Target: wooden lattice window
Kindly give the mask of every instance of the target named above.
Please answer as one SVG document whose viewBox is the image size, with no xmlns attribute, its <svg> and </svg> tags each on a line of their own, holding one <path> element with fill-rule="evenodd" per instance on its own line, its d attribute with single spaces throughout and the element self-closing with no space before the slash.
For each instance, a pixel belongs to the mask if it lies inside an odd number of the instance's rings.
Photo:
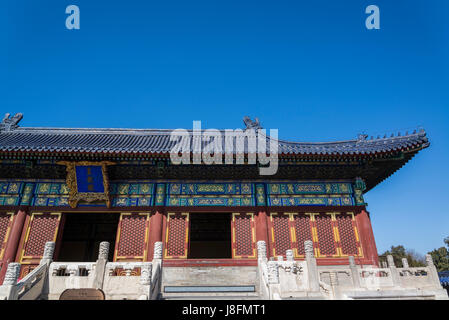
<svg viewBox="0 0 449 320">
<path fill-rule="evenodd" d="M 168 213 L 167 219 L 166 236 L 164 256 L 166 258 L 187 258 L 188 251 L 189 221 L 189 213 Z"/>
<path fill-rule="evenodd" d="M 233 213 L 232 224 L 232 241 L 233 245 L 232 256 L 234 258 L 256 258 L 255 239 L 254 217 L 253 213 Z"/>
<path fill-rule="evenodd" d="M 285 256 L 287 250 L 292 249 L 293 246 L 292 243 L 290 227 L 290 221 L 291 219 L 289 214 L 279 213 L 270 213 L 271 229 L 271 238 L 272 242 L 273 256 Z"/>
<path fill-rule="evenodd" d="M 318 256 L 329 256 L 333 257 L 337 255 L 337 249 L 333 223 L 331 214 L 320 214 L 315 216 L 317 234 L 318 242 Z"/>
<path fill-rule="evenodd" d="M 2 259 L 5 251 L 7 242 L 9 235 L 10 229 L 12 225 L 13 215 L 13 213 L 0 213 L 0 259 Z"/>
<path fill-rule="evenodd" d="M 120 219 L 118 228 L 114 261 L 144 261 L 146 256 L 148 244 L 150 216 L 150 213 L 121 213 Z"/>
<path fill-rule="evenodd" d="M 305 255 L 304 245 L 305 241 L 309 240 L 313 241 L 311 219 L 310 215 L 306 214 L 294 214 L 293 219 L 294 235 L 295 237 L 293 242 L 296 244 L 295 253 L 296 257 L 304 257 Z"/>
</svg>

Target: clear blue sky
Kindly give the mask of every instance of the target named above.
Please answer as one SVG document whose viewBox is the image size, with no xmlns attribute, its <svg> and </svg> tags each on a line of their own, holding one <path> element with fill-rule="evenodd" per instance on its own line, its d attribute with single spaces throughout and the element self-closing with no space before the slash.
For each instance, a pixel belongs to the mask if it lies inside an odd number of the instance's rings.
<svg viewBox="0 0 449 320">
<path fill-rule="evenodd" d="M 174 1 L 10 0 L 0 2 L 0 113 L 24 112 L 23 126 L 170 128 L 191 128 L 193 120 L 200 120 L 209 128 L 241 128 L 243 115 L 258 116 L 265 128 L 278 128 L 280 138 L 298 141 L 323 141 L 355 138 L 360 131 L 375 136 L 424 126 L 432 144 L 391 177 L 366 195 L 379 252 L 400 243 L 421 253 L 443 245 L 443 238 L 449 235 L 449 178 L 447 160 L 449 156 L 449 0 L 402 0 L 288 1 L 278 0 Z M 371 4 L 379 5 L 381 15 L 381 30 L 366 30 L 365 25 L 365 7 Z M 71 4 L 79 5 L 81 13 L 81 30 L 65 29 L 65 7 Z"/>
</svg>

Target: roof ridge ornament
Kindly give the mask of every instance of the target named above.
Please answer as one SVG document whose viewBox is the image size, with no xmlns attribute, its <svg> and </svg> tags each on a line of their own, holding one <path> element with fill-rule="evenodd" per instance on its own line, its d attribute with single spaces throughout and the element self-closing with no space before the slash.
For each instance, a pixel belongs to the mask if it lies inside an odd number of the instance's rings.
<svg viewBox="0 0 449 320">
<path fill-rule="evenodd" d="M 368 136 L 367 134 L 361 133 L 359 135 L 358 133 L 357 140 L 359 142 L 366 141 Z"/>
<path fill-rule="evenodd" d="M 23 115 L 22 113 L 18 113 L 11 117 L 10 115 L 12 115 L 10 113 L 6 113 L 0 124 L 0 131 L 11 131 L 19 127 L 18 124 L 23 117 Z"/>
<path fill-rule="evenodd" d="M 262 127 L 258 118 L 256 117 L 254 121 L 249 117 L 247 116 L 246 115 L 243 119 L 244 124 L 245 122 L 246 128 L 245 130 L 252 129 L 257 129 L 255 130 L 262 129 Z"/>
</svg>

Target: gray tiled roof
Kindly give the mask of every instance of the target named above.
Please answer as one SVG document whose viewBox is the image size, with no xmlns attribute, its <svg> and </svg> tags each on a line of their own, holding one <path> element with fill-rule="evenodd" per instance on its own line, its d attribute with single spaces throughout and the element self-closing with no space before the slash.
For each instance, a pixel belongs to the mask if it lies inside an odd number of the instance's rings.
<svg viewBox="0 0 449 320">
<path fill-rule="evenodd" d="M 56 152 L 119 153 L 157 153 L 162 154 L 170 152 L 176 142 L 170 141 L 170 134 L 173 130 L 153 129 L 109 129 L 45 128 L 18 127 L 8 130 L 0 128 L 0 151 L 7 152 Z M 359 135 L 358 139 L 334 142 L 315 143 L 279 141 L 279 153 L 297 155 L 358 155 L 380 153 L 427 147 L 429 143 L 424 130 L 406 135 L 373 139 L 368 139 L 363 135 Z"/>
</svg>

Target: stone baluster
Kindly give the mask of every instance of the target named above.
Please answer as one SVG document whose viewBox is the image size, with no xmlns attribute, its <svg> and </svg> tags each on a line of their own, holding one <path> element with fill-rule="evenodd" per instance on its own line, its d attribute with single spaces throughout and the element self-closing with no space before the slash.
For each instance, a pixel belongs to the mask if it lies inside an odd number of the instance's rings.
<svg viewBox="0 0 449 320">
<path fill-rule="evenodd" d="M 142 285 L 150 285 L 151 283 L 152 265 L 151 263 L 143 263 L 141 267 L 141 271 L 140 282 Z"/>
<path fill-rule="evenodd" d="M 394 286 L 399 287 L 401 286 L 401 282 L 399 273 L 395 265 L 394 260 L 392 255 L 387 255 L 387 258 L 388 266 L 390 270 L 392 278 L 393 284 Z"/>
<path fill-rule="evenodd" d="M 0 300 L 18 300 L 18 291 L 16 285 L 20 274 L 20 270 L 21 266 L 20 263 L 9 263 L 6 271 L 3 283 L 0 287 Z"/>
<path fill-rule="evenodd" d="M 264 241 L 258 241 L 257 244 L 257 248 L 258 260 L 265 261 L 265 262 L 267 261 L 267 257 L 266 242 Z"/>
<path fill-rule="evenodd" d="M 78 276 L 80 275 L 79 270 L 79 266 L 74 264 L 70 264 L 70 266 L 69 264 L 66 270 L 69 274 L 70 277 Z"/>
<path fill-rule="evenodd" d="M 49 288 L 48 277 L 50 265 L 53 261 L 53 259 L 55 248 L 55 242 L 46 242 L 44 247 L 44 251 L 42 259 L 40 261 L 40 265 L 46 265 L 46 267 L 44 279 L 44 283 L 42 287 L 42 296 L 46 296 L 48 294 Z"/>
<path fill-rule="evenodd" d="M 98 260 L 108 260 L 110 244 L 109 242 L 104 241 L 100 243 L 99 250 Z"/>
<path fill-rule="evenodd" d="M 163 244 L 160 240 L 154 243 L 153 257 L 152 264 L 151 287 L 151 292 L 156 292 L 156 294 L 160 292 L 161 288 L 162 274 L 162 268 L 163 248 Z M 156 297 L 153 293 L 149 294 L 149 299 L 155 299 Z"/>
<path fill-rule="evenodd" d="M 359 288 L 361 287 L 360 280 L 360 275 L 358 271 L 357 265 L 356 265 L 354 256 L 349 256 L 349 264 L 351 272 L 353 283 L 353 284 L 355 288 Z"/>
<path fill-rule="evenodd" d="M 305 250 L 305 254 L 308 272 L 308 274 L 309 286 L 310 290 L 315 292 L 320 290 L 319 279 L 318 269 L 317 267 L 316 258 L 314 257 L 314 253 L 313 242 L 309 240 L 308 240 L 304 242 Z"/>
<path fill-rule="evenodd" d="M 155 259 L 162 260 L 163 249 L 163 245 L 162 242 L 155 242 L 154 247 L 153 260 Z"/>
<path fill-rule="evenodd" d="M 439 279 L 438 273 L 433 261 L 432 257 L 430 254 L 426 254 L 426 259 L 427 267 L 429 271 L 429 275 L 437 288 L 440 289 L 442 288 L 441 283 Z"/>
<path fill-rule="evenodd" d="M 108 261 L 109 252 L 110 244 L 109 242 L 104 241 L 100 243 L 99 250 L 98 258 L 96 262 L 95 272 L 94 276 L 93 287 L 97 289 L 102 289 L 103 287 L 104 279 L 106 271 L 106 265 Z"/>
<path fill-rule="evenodd" d="M 402 264 L 403 268 L 409 268 L 409 266 L 407 258 L 402 258 Z"/>
<path fill-rule="evenodd" d="M 141 291 L 142 294 L 140 295 L 139 300 L 148 300 L 150 299 L 151 289 L 152 267 L 152 263 L 150 262 L 143 262 L 141 266 L 141 273 L 140 277 Z"/>
<path fill-rule="evenodd" d="M 9 263 L 7 269 L 3 283 L 3 285 L 16 285 L 20 274 L 20 270 L 21 266 L 20 263 Z"/>
<path fill-rule="evenodd" d="M 295 261 L 294 260 L 293 250 L 290 249 L 286 251 L 286 260 L 291 262 Z"/>
<path fill-rule="evenodd" d="M 44 251 L 42 259 L 41 258 L 40 264 L 47 264 L 48 267 L 53 260 L 53 258 L 55 247 L 55 242 L 46 242 L 44 247 Z"/>
</svg>

